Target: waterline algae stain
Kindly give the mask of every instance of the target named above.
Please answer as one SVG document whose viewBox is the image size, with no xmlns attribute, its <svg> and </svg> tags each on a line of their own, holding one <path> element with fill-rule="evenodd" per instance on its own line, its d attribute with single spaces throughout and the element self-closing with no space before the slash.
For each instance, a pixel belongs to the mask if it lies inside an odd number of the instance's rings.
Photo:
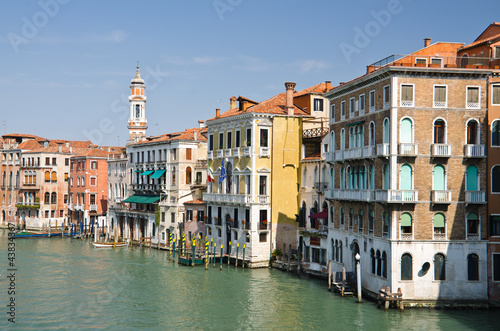
<svg viewBox="0 0 500 331">
<path fill-rule="evenodd" d="M 25 330 L 63 329 L 126 329 L 164 330 L 169 329 L 288 329 L 294 330 L 313 329 L 344 330 L 348 329 L 397 330 L 403 329 L 420 330 L 452 329 L 459 330 L 493 330 L 496 322 L 494 311 L 471 311 L 407 310 L 403 313 L 393 310 L 386 312 L 377 309 L 374 303 L 357 304 L 355 299 L 340 297 L 328 291 L 326 282 L 297 277 L 277 270 L 265 269 L 245 269 L 224 265 L 221 272 L 218 268 L 195 268 L 178 266 L 167 252 L 153 249 L 125 248 L 118 250 L 100 250 L 93 248 L 89 241 L 64 238 L 54 238 L 50 240 L 16 240 L 16 327 Z M 3 252 L 0 263 L 0 272 L 3 278 L 0 282 L 0 303 L 3 308 L 0 323 L 0 330 L 11 324 L 6 313 L 8 309 L 7 252 L 7 231 L 0 230 L 0 247 Z"/>
</svg>

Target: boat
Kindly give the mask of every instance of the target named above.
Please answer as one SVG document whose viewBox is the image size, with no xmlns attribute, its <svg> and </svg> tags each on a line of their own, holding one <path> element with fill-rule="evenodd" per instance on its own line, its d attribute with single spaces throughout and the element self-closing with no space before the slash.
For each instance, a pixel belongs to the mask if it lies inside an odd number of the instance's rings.
<svg viewBox="0 0 500 331">
<path fill-rule="evenodd" d="M 123 247 L 127 246 L 127 243 L 123 242 L 116 242 L 118 243 L 110 242 L 92 242 L 92 245 L 96 248 L 110 248 L 119 247 Z"/>
<path fill-rule="evenodd" d="M 40 238 L 57 237 L 61 237 L 66 234 L 62 232 L 54 232 L 49 234 L 48 232 L 34 232 L 20 231 L 22 232 L 15 233 L 14 237 L 15 239 L 28 238 Z"/>
</svg>

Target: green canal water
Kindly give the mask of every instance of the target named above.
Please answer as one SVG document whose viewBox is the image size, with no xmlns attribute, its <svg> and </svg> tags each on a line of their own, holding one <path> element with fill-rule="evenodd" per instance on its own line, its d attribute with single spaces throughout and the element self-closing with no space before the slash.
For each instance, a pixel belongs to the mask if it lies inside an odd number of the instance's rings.
<svg viewBox="0 0 500 331">
<path fill-rule="evenodd" d="M 211 329 L 238 330 L 242 329 L 343 330 L 500 330 L 499 311 L 411 310 L 401 313 L 395 310 L 384 312 L 371 302 L 357 304 L 353 298 L 342 298 L 328 291 L 325 281 L 295 276 L 277 270 L 265 269 L 251 270 L 224 266 L 222 271 L 211 266 L 207 271 L 202 267 L 184 267 L 171 262 L 168 252 L 142 248 L 94 249 L 87 240 L 72 240 L 68 238 L 34 239 L 16 239 L 15 324 L 8 322 L 7 305 L 12 295 L 8 294 L 9 282 L 6 277 L 8 267 L 7 232 L 0 229 L 0 271 L 2 275 L 0 282 L 0 329 L 44 330 L 51 329 L 156 330 L 179 329 Z"/>
</svg>

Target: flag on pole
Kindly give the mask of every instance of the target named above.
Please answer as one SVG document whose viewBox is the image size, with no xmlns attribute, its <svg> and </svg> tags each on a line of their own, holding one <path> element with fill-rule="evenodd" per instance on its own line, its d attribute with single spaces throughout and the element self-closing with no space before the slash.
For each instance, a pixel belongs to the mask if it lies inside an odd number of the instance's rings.
<svg viewBox="0 0 500 331">
<path fill-rule="evenodd" d="M 208 162 L 208 159 L 207 161 L 207 182 L 214 183 L 214 178 Z"/>
<path fill-rule="evenodd" d="M 222 183 L 226 177 L 226 173 L 224 165 L 224 161 L 222 159 L 221 173 L 220 171 L 219 183 Z"/>
</svg>

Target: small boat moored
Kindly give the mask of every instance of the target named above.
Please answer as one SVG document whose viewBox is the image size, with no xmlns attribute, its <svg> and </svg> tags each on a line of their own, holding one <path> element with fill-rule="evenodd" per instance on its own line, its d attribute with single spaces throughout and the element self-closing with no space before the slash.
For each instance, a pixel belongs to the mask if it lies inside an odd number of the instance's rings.
<svg viewBox="0 0 500 331">
<path fill-rule="evenodd" d="M 111 242 L 92 242 L 92 245 L 96 248 L 110 248 L 119 247 L 123 247 L 127 246 L 127 243 L 123 242 L 119 242 L 115 243 Z"/>
</svg>

